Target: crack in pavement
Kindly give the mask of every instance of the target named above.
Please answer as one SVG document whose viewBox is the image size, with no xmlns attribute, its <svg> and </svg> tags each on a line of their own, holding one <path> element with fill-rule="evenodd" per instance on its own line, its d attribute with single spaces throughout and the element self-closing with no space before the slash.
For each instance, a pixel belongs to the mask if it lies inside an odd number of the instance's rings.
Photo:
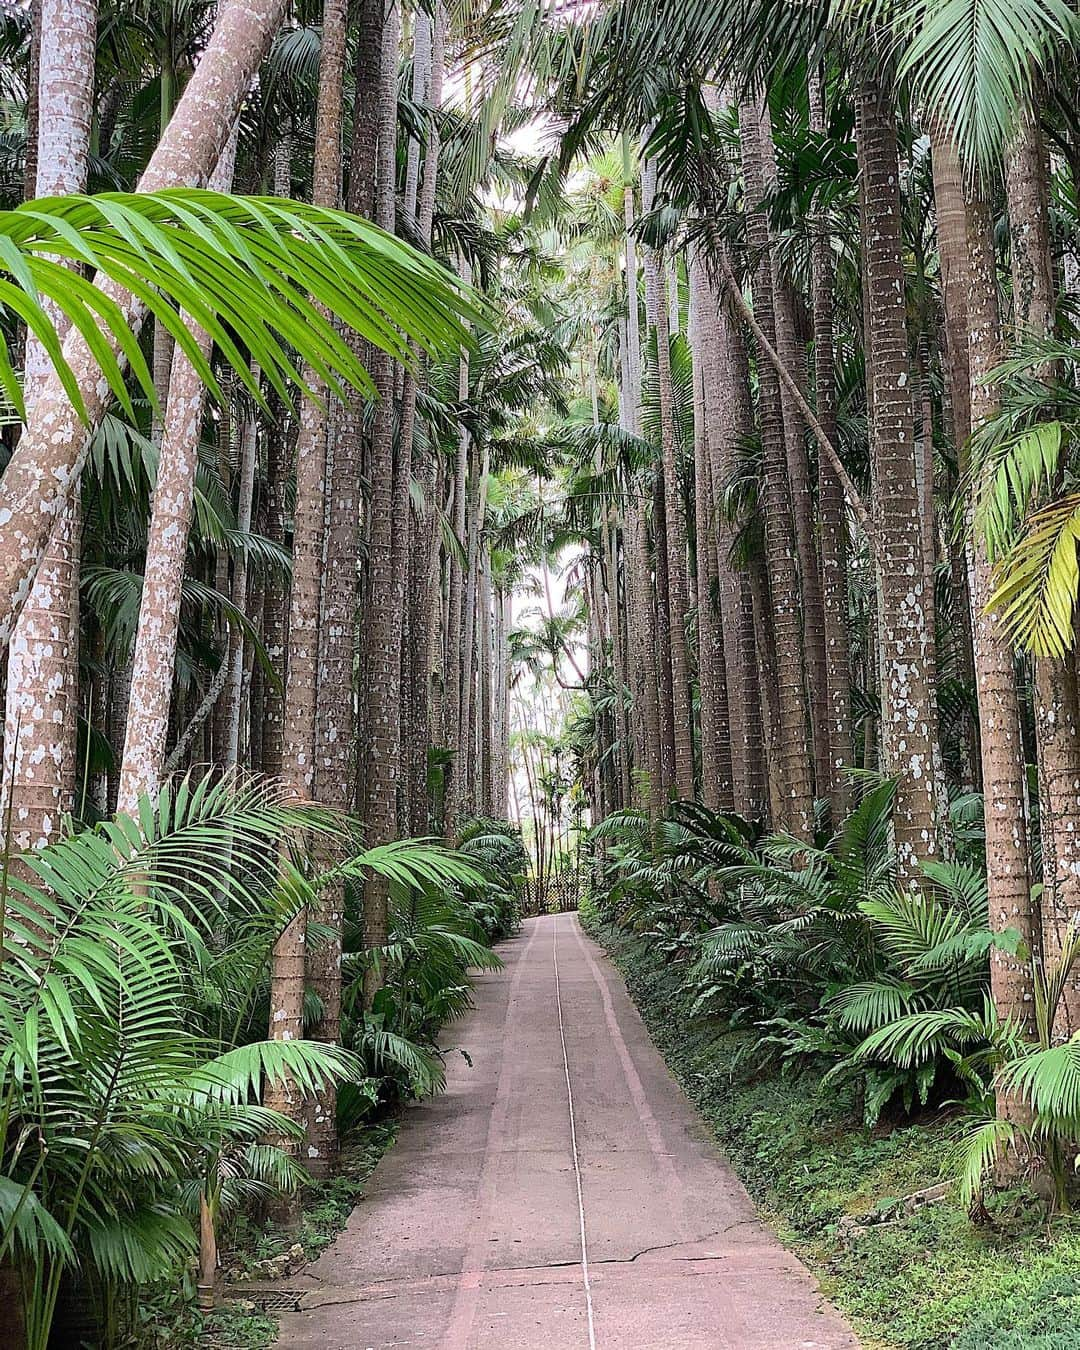
<svg viewBox="0 0 1080 1350">
<path fill-rule="evenodd" d="M 389 1279 L 365 1287 L 365 1291 L 303 1305 L 303 1310 L 307 1311 L 400 1297 L 402 1293 L 418 1291 L 442 1281 L 458 1280 L 464 1275 L 475 1276 L 482 1280 L 494 1280 L 501 1276 L 527 1275 L 532 1272 L 575 1270 L 581 1265 L 577 1259 L 553 1261 L 537 1265 L 491 1267 L 476 1271 L 455 1270 L 411 1278 Z M 607 1257 L 591 1260 L 590 1266 L 609 1267 L 630 1265 L 645 1257 L 683 1247 L 692 1247 L 707 1243 L 726 1234 L 739 1227 L 757 1222 L 752 1218 L 745 1218 L 696 1238 L 682 1239 L 643 1248 L 627 1256 Z M 671 1260 L 684 1264 L 712 1262 L 730 1259 L 733 1253 L 705 1253 L 674 1256 Z M 304 1299 L 317 1298 L 320 1290 L 313 1288 L 305 1292 Z M 532 1287 L 563 1282 L 536 1280 L 531 1282 Z"/>
</svg>

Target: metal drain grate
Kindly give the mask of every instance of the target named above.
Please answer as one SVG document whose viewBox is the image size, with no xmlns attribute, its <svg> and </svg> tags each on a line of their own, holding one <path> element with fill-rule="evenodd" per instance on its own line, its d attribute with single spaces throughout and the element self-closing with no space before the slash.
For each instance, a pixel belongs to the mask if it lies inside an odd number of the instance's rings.
<svg viewBox="0 0 1080 1350">
<path fill-rule="evenodd" d="M 254 1304 L 261 1312 L 278 1313 L 298 1311 L 303 1297 L 312 1291 L 306 1288 L 235 1288 L 228 1291 L 225 1296 L 227 1301 L 234 1302 L 240 1301 Z"/>
</svg>

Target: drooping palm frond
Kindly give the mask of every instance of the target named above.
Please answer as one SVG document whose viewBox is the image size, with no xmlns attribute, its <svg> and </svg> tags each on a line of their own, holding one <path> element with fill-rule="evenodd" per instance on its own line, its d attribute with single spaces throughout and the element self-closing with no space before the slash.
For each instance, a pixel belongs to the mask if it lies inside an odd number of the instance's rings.
<svg viewBox="0 0 1080 1350">
<path fill-rule="evenodd" d="M 369 377 L 325 312 L 409 365 L 409 337 L 431 352 L 470 343 L 467 323 L 483 323 L 482 311 L 442 267 L 366 222 L 342 213 L 275 198 L 240 198 L 193 188 L 150 194 L 111 194 L 38 200 L 0 215 L 0 303 L 22 320 L 45 347 L 77 412 L 86 416 L 82 395 L 42 301 L 52 302 L 86 344 L 127 415 L 135 416 L 122 368 L 127 363 L 147 399 L 156 407 L 154 380 L 118 301 L 63 262 L 79 264 L 131 292 L 175 339 L 214 396 L 222 397 L 217 377 L 180 315 L 181 308 L 207 332 L 253 398 L 262 403 L 265 396 L 250 367 L 256 362 L 268 386 L 288 404 L 293 387 L 307 387 L 298 362 L 306 362 L 320 380 L 341 396 L 347 386 L 370 393 Z M 22 391 L 6 347 L 0 354 L 0 389 L 22 414 Z"/>
<path fill-rule="evenodd" d="M 1069 493 L 1032 514 L 1022 534 L 999 564 L 995 591 L 988 606 L 999 611 L 1004 628 L 1013 641 L 1037 657 L 1063 657 L 1074 645 L 1073 619 L 1080 576 L 1076 549 L 1080 543 L 1080 494 Z"/>
</svg>

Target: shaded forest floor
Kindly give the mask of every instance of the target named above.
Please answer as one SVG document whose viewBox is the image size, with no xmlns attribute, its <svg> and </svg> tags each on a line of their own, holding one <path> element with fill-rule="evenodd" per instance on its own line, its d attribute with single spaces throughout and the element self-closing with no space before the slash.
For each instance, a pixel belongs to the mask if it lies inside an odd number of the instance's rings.
<svg viewBox="0 0 1080 1350">
<path fill-rule="evenodd" d="M 655 1043 L 686 1092 L 711 1125 L 724 1152 L 770 1223 L 819 1277 L 824 1293 L 852 1322 L 867 1348 L 882 1350 L 1080 1350 L 1080 1217 L 1058 1216 L 1048 1226 L 1043 1205 L 1020 1192 L 1002 1192 L 988 1201 L 991 1223 L 977 1228 L 950 1195 L 898 1217 L 899 1201 L 944 1179 L 952 1141 L 948 1116 L 867 1130 L 860 1124 L 853 1099 L 831 1087 L 823 1093 L 813 1075 L 751 1070 L 745 1062 L 746 1033 L 725 1031 L 715 1020 L 692 1017 L 678 966 L 667 964 L 640 939 L 591 923 L 587 927 L 615 959 Z"/>
<path fill-rule="evenodd" d="M 343 1148 L 338 1175 L 327 1180 L 309 1183 L 302 1191 L 300 1227 L 293 1229 L 241 1213 L 226 1234 L 222 1254 L 222 1305 L 210 1315 L 200 1314 L 188 1298 L 173 1315 L 174 1291 L 163 1292 L 160 1301 L 150 1303 L 150 1314 L 156 1320 L 154 1343 L 159 1350 L 174 1346 L 178 1350 L 265 1350 L 277 1340 L 282 1300 L 271 1297 L 275 1290 L 287 1290 L 291 1278 L 317 1257 L 335 1239 L 364 1195 L 370 1174 L 387 1150 L 393 1146 L 399 1122 L 396 1113 L 361 1127 Z"/>
</svg>

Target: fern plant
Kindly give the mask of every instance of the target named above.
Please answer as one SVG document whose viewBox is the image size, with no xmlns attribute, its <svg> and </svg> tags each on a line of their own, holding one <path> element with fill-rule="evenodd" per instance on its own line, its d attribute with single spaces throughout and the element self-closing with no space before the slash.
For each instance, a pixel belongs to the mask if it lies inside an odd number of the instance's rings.
<svg viewBox="0 0 1080 1350">
<path fill-rule="evenodd" d="M 286 1077 L 308 1095 L 345 1080 L 363 1094 L 370 1079 L 367 1061 L 402 1060 L 433 1089 L 440 1085 L 441 1066 L 404 1045 L 395 1033 L 373 1026 L 354 1050 L 306 1041 L 249 1041 L 269 954 L 277 935 L 319 886 L 378 872 L 400 887 L 450 887 L 472 883 L 477 873 L 454 854 L 422 841 L 405 841 L 357 852 L 350 823 L 314 805 L 295 803 L 270 784 L 227 777 L 219 781 L 185 779 L 137 811 L 64 838 L 46 850 L 11 860 L 0 884 L 0 1263 L 16 1267 L 22 1288 L 30 1350 L 45 1350 L 64 1282 L 78 1277 L 106 1301 L 126 1287 L 164 1278 L 200 1252 L 203 1284 L 213 1283 L 217 1224 L 244 1197 L 296 1187 L 300 1170 L 269 1138 L 287 1142 L 296 1127 L 261 1103 L 265 1087 Z M 304 856 L 295 855 L 281 884 L 281 842 L 315 837 L 344 856 L 334 869 L 311 873 Z"/>
</svg>

